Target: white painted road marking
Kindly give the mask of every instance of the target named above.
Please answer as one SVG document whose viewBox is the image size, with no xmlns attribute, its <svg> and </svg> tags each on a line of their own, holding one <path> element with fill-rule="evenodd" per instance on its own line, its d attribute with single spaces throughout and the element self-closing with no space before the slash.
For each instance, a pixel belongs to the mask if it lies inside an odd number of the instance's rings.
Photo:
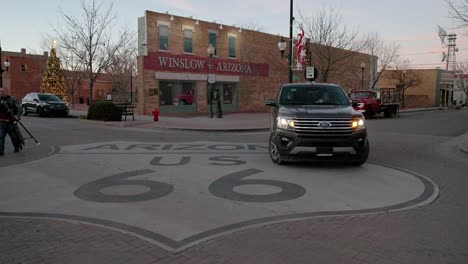
<svg viewBox="0 0 468 264">
<path fill-rule="evenodd" d="M 298 218 L 335 214 L 368 213 L 399 209 L 424 203 L 437 197 L 437 187 L 423 177 L 404 171 L 368 163 L 361 167 L 317 167 L 300 165 L 280 166 L 271 163 L 265 144 L 209 142 L 169 143 L 110 142 L 63 147 L 58 154 L 39 161 L 2 168 L 0 200 L 0 212 L 10 212 L 34 214 L 69 215 L 89 219 L 97 219 L 119 223 L 138 229 L 141 235 L 150 237 L 170 248 L 178 248 L 236 228 L 260 223 L 264 221 L 272 222 Z"/>
</svg>

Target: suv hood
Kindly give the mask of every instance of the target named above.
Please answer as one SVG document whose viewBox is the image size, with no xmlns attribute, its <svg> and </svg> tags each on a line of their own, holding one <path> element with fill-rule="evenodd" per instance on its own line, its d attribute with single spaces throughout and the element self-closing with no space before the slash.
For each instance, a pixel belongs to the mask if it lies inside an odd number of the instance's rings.
<svg viewBox="0 0 468 264">
<path fill-rule="evenodd" d="M 43 101 L 43 103 L 51 104 L 58 105 L 65 105 L 65 103 L 64 102 L 52 101 Z"/>
<path fill-rule="evenodd" d="M 362 116 L 359 112 L 355 111 L 351 105 L 348 106 L 344 105 L 317 105 L 313 106 L 283 106 L 279 108 L 279 115 L 292 117 L 295 118 L 311 118 L 315 114 L 321 117 L 343 117 Z"/>
</svg>

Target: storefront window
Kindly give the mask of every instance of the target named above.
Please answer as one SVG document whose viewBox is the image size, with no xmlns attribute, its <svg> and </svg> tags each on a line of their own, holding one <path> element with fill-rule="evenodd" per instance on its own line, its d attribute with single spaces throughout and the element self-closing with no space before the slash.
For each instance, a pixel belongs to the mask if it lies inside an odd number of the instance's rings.
<svg viewBox="0 0 468 264">
<path fill-rule="evenodd" d="M 217 83 L 212 86 L 213 92 L 217 88 L 219 92 L 220 98 L 221 99 L 223 104 L 228 105 L 235 105 L 237 104 L 236 99 L 236 84 L 230 83 Z M 207 104 L 209 104 L 209 101 L 210 95 L 208 91 L 207 96 Z M 216 104 L 216 100 L 212 97 L 212 104 Z"/>
<path fill-rule="evenodd" d="M 233 85 L 231 84 L 224 84 L 223 87 L 223 103 L 226 104 L 233 104 Z"/>
<path fill-rule="evenodd" d="M 185 29 L 184 32 L 184 52 L 191 53 L 192 53 L 192 39 L 193 31 L 189 29 Z"/>
<path fill-rule="evenodd" d="M 165 82 L 160 82 L 160 93 L 159 91 L 160 104 L 161 106 L 168 105 L 173 105 L 173 87 L 174 87 L 173 83 Z"/>
<path fill-rule="evenodd" d="M 160 106 L 181 105 L 191 105 L 196 104 L 195 95 L 195 82 L 176 82 L 160 81 Z"/>
<path fill-rule="evenodd" d="M 210 32 L 209 35 L 209 44 L 211 44 L 215 49 L 214 55 L 216 56 L 217 55 L 217 51 L 216 47 L 217 43 L 217 34 L 213 32 Z"/>
<path fill-rule="evenodd" d="M 228 39 L 228 43 L 229 57 L 235 58 L 236 56 L 236 37 L 232 36 L 229 36 Z"/>
<path fill-rule="evenodd" d="M 159 49 L 162 50 L 168 50 L 169 40 L 168 42 L 169 32 L 169 27 L 165 25 L 159 25 Z"/>
</svg>

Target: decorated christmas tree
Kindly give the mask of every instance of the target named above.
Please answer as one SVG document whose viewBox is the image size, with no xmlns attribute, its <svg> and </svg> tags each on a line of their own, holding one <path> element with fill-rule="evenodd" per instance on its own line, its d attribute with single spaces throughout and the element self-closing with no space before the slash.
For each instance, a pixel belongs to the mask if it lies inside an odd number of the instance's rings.
<svg viewBox="0 0 468 264">
<path fill-rule="evenodd" d="M 60 63 L 57 57 L 55 49 L 55 45 L 53 45 L 48 60 L 46 71 L 44 73 L 43 78 L 40 89 L 42 93 L 50 93 L 55 95 L 62 99 L 63 101 L 67 102 L 67 91 L 65 82 L 62 71 L 60 67 Z"/>
</svg>

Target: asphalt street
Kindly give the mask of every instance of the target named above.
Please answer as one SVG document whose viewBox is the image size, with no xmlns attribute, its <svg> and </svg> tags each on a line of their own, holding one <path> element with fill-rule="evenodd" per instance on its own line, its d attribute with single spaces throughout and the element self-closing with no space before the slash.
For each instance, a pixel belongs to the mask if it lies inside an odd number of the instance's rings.
<svg viewBox="0 0 468 264">
<path fill-rule="evenodd" d="M 468 154 L 458 148 L 468 133 L 468 113 L 467 109 L 404 113 L 393 119 L 375 118 L 367 121 L 371 150 L 368 164 L 358 168 L 341 165 L 301 164 L 278 166 L 270 162 L 267 151 L 268 132 L 254 130 L 245 132 L 191 131 L 157 128 L 147 125 L 127 127 L 113 126 L 77 118 L 54 118 L 24 117 L 23 123 L 39 141 L 39 146 L 29 139 L 25 152 L 13 154 L 8 143 L 7 155 L 0 161 L 0 263 L 466 263 L 468 259 L 466 235 Z"/>
</svg>

